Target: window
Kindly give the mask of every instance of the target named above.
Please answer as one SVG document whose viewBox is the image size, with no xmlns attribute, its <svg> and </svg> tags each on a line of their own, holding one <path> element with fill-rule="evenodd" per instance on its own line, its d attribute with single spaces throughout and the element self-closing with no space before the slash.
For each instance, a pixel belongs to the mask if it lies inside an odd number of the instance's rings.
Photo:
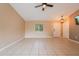
<svg viewBox="0 0 79 59">
<path fill-rule="evenodd" d="M 35 31 L 43 31 L 43 24 L 35 24 Z"/>
<path fill-rule="evenodd" d="M 79 16 L 76 16 L 75 19 L 76 24 L 79 25 Z"/>
</svg>

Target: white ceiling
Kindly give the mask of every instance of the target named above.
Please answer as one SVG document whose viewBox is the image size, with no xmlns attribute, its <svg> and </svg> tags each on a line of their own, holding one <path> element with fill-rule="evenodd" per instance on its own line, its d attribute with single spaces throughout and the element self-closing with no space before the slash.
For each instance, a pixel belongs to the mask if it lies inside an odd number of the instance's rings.
<svg viewBox="0 0 79 59">
<path fill-rule="evenodd" d="M 10 4 L 20 15 L 21 16 L 22 16 L 24 20 L 28 21 L 31 20 L 53 20 L 57 18 L 58 18 L 63 15 L 66 16 L 67 16 L 79 9 L 79 4 L 77 3 L 49 3 L 52 4 L 55 6 L 51 8 L 49 7 L 46 8 L 45 11 L 42 11 L 41 8 L 43 7 L 36 8 L 33 6 L 40 5 L 40 3 L 12 3 Z"/>
</svg>

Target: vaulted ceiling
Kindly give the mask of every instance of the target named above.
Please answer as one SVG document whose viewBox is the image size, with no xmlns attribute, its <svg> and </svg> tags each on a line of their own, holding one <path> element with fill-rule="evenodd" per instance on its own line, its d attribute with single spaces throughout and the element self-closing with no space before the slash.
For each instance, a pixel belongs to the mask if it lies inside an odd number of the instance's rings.
<svg viewBox="0 0 79 59">
<path fill-rule="evenodd" d="M 10 3 L 10 4 L 17 12 L 23 19 L 27 21 L 36 20 L 56 20 L 54 19 L 58 18 L 63 15 L 66 16 L 70 15 L 71 14 L 77 10 L 79 9 L 79 4 L 77 3 L 49 3 L 55 6 L 51 8 L 49 7 L 46 8 L 45 11 L 40 10 L 42 9 L 42 7 L 36 8 L 35 7 L 36 5 L 40 5 L 42 3 Z"/>
</svg>

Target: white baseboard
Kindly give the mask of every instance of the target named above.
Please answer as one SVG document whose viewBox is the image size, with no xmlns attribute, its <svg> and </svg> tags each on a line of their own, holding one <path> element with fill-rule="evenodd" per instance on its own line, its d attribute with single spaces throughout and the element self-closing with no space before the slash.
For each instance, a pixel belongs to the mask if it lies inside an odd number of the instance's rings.
<svg viewBox="0 0 79 59">
<path fill-rule="evenodd" d="M 53 38 L 50 36 L 27 36 L 24 38 Z"/>
<path fill-rule="evenodd" d="M 67 39 L 75 43 L 79 44 L 79 42 L 75 40 L 69 39 Z"/>
<path fill-rule="evenodd" d="M 25 34 L 25 38 L 52 38 L 51 33 L 47 32 L 28 32 Z"/>
<path fill-rule="evenodd" d="M 1 48 L 0 47 L 0 52 L 9 47 L 15 44 L 16 43 L 17 43 L 25 38 L 23 37 L 19 39 L 5 46 Z"/>
</svg>

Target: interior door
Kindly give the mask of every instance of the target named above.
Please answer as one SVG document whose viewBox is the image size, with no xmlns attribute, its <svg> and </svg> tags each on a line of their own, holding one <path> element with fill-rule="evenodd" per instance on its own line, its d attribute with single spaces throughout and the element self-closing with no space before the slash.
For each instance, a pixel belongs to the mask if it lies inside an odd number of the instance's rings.
<svg viewBox="0 0 79 59">
<path fill-rule="evenodd" d="M 60 32 L 61 34 L 60 30 L 61 32 L 61 26 L 59 22 L 54 22 L 53 25 L 53 37 L 60 37 Z"/>
</svg>

